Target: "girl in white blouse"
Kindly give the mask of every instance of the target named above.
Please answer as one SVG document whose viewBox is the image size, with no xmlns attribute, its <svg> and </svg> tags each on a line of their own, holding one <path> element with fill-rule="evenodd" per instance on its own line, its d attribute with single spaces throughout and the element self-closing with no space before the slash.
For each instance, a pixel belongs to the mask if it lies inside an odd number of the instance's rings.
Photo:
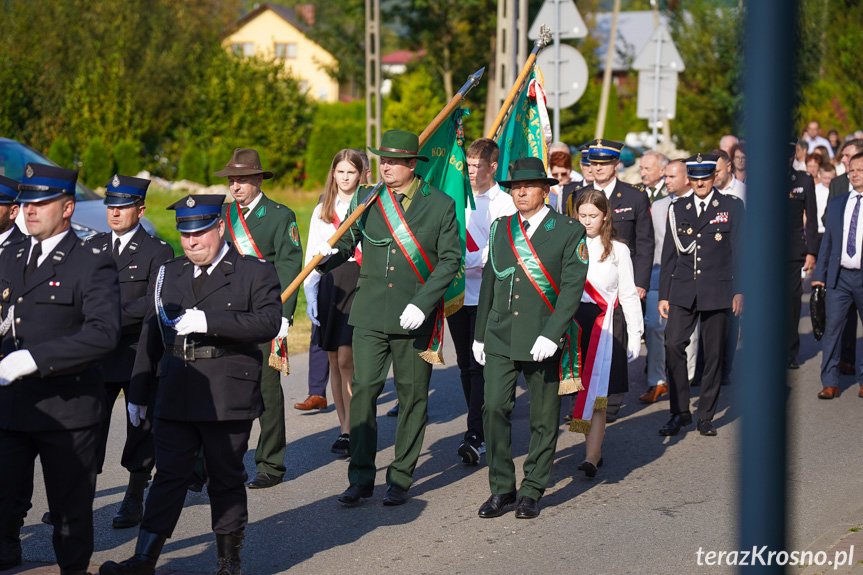
<svg viewBox="0 0 863 575">
<path fill-rule="evenodd" d="M 358 279 L 361 260 L 361 252 L 358 247 L 353 259 L 324 276 L 314 270 L 303 283 L 307 302 L 307 315 L 316 326 L 317 344 L 327 352 L 330 365 L 330 383 L 340 425 L 340 434 L 330 451 L 342 456 L 349 456 L 349 444 L 351 381 L 353 372 L 352 339 L 353 328 L 347 323 Z M 337 153 L 332 162 L 321 203 L 316 206 L 311 217 L 307 246 L 315 246 L 327 241 L 334 233 L 348 214 L 349 205 L 358 185 L 367 183 L 367 174 L 361 152 L 353 149 L 344 149 Z M 306 265 L 311 259 L 310 251 L 306 256 Z"/>
<path fill-rule="evenodd" d="M 586 230 L 589 265 L 585 288 L 575 319 L 581 328 L 580 348 L 582 368 L 581 375 L 584 390 L 578 392 L 569 430 L 586 434 L 586 458 L 579 468 L 589 477 L 594 477 L 598 467 L 602 465 L 601 449 L 605 431 L 607 399 L 608 393 L 620 393 L 628 391 L 628 376 L 627 363 L 640 355 L 643 320 L 640 302 L 634 281 L 633 268 L 628 247 L 617 239 L 610 203 L 601 190 L 587 190 L 576 199 L 574 210 Z"/>
</svg>

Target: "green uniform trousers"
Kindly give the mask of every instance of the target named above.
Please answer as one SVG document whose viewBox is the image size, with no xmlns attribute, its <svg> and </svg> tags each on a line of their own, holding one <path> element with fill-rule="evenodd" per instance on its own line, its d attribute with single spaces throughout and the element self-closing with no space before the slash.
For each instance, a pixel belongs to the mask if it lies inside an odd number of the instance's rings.
<svg viewBox="0 0 863 575">
<path fill-rule="evenodd" d="M 558 394 L 559 382 L 559 355 L 541 363 L 511 360 L 505 357 L 487 353 L 484 371 L 485 379 L 485 403 L 483 409 L 483 418 L 490 489 L 492 494 L 507 494 L 516 490 L 516 479 L 511 447 L 511 423 L 509 417 L 514 407 L 516 383 L 520 372 L 524 374 L 530 397 L 530 440 L 528 454 L 524 463 L 524 478 L 517 495 L 539 500 L 542 496 L 551 474 L 558 437 L 561 398 Z"/>
<path fill-rule="evenodd" d="M 375 460 L 377 446 L 377 400 L 385 385 L 388 363 L 391 356 L 399 408 L 395 441 L 395 456 L 387 471 L 387 483 L 407 490 L 413 482 L 413 473 L 422 447 L 427 419 L 428 390 L 432 366 L 417 355 L 428 347 L 429 336 L 395 335 L 354 327 L 353 338 L 354 372 L 352 382 L 352 396 L 350 406 L 350 445 L 351 457 L 348 472 L 349 484 L 374 485 L 376 469 Z"/>
<path fill-rule="evenodd" d="M 268 361 L 271 351 L 271 341 L 260 346 L 263 356 L 263 361 L 261 381 L 261 389 L 264 411 L 259 419 L 260 429 L 260 434 L 255 453 L 256 468 L 258 473 L 265 473 L 282 478 L 286 472 L 286 467 L 284 461 L 286 449 L 286 432 L 284 395 L 281 383 L 280 372 L 269 366 Z"/>
</svg>

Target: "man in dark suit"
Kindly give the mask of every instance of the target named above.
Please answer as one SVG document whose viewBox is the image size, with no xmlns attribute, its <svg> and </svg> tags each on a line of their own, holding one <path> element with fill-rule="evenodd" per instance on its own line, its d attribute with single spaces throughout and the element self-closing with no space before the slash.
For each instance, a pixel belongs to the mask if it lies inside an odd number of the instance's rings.
<svg viewBox="0 0 863 575">
<path fill-rule="evenodd" d="M 849 307 L 844 331 L 842 332 L 841 341 L 839 367 L 839 373 L 847 375 L 855 375 L 856 354 L 857 312 L 856 305 L 852 302 Z M 858 153 L 863 152 L 863 139 L 853 139 L 848 141 L 843 145 L 841 153 L 841 162 L 845 169 L 843 174 L 832 179 L 829 186 L 828 203 L 832 199 L 853 191 L 849 181 L 849 163 L 851 158 Z M 826 223 L 826 209 L 821 221 Z"/>
<path fill-rule="evenodd" d="M 516 518 L 536 518 L 539 514 L 538 504 L 550 477 L 557 441 L 562 392 L 570 393 L 577 390 L 578 369 L 572 370 L 572 354 L 579 344 L 573 332 L 573 317 L 579 305 L 586 280 L 588 262 L 584 227 L 573 218 L 558 214 L 543 204 L 556 179 L 546 177 L 542 161 L 536 158 L 525 158 L 514 161 L 509 180 L 500 182 L 501 186 L 510 188 L 518 214 L 498 218 L 492 225 L 489 243 L 489 260 L 484 269 L 477 315 L 474 350 L 477 361 L 485 366 L 486 387 L 483 414 L 491 495 L 478 511 L 480 518 L 500 517 L 506 506 L 517 501 Z M 518 493 L 511 449 L 511 414 L 514 404 L 516 380 L 523 372 L 530 395 L 530 448 L 524 467 L 525 475 Z"/>
<path fill-rule="evenodd" d="M 226 238 L 241 254 L 264 259 L 274 264 L 279 277 L 281 288 L 285 289 L 303 268 L 302 249 L 295 214 L 291 209 L 268 198 L 261 190 L 262 181 L 273 177 L 273 172 L 262 170 L 258 152 L 253 149 L 237 148 L 223 170 L 214 173 L 217 177 L 228 177 L 229 189 L 235 201 L 222 207 L 222 216 L 227 227 Z M 256 476 L 248 485 L 251 489 L 268 488 L 280 484 L 286 471 L 284 460 L 286 448 L 286 437 L 284 395 L 279 372 L 287 372 L 287 350 L 285 340 L 296 308 L 297 294 L 296 290 L 282 305 L 283 322 L 276 341 L 260 344 L 265 360 L 277 361 L 264 366 L 261 376 L 261 391 L 264 403 L 264 411 L 259 419 L 260 433 L 255 452 Z"/>
<path fill-rule="evenodd" d="M 107 220 L 112 232 L 98 234 L 87 241 L 87 246 L 110 254 L 118 270 L 123 314 L 121 336 L 118 348 L 101 362 L 105 379 L 108 414 L 112 412 L 114 403 L 122 390 L 128 403 L 130 380 L 143 320 L 149 306 L 148 290 L 154 287 L 159 267 L 174 256 L 171 246 L 147 233 L 140 223 L 146 209 L 144 203 L 150 180 L 116 174 L 107 184 L 104 203 L 107 208 Z M 152 430 L 149 420 L 135 428 L 127 419 L 127 435 L 120 464 L 131 473 L 127 489 L 119 510 L 112 520 L 113 528 L 126 528 L 135 526 L 140 522 L 143 511 L 143 497 L 155 463 Z M 110 417 L 105 420 L 97 453 L 98 471 L 102 472 L 110 427 Z"/>
<path fill-rule="evenodd" d="M 831 399 L 839 395 L 839 367 L 841 335 L 845 325 L 849 307 L 854 304 L 858 311 L 863 310 L 863 274 L 861 270 L 861 253 L 863 249 L 863 220 L 861 212 L 861 200 L 863 196 L 863 153 L 858 153 L 850 159 L 848 174 L 852 191 L 829 201 L 826 211 L 825 233 L 822 238 L 812 285 L 826 286 L 826 326 L 822 342 L 823 349 L 821 373 L 822 390 L 817 394 L 820 399 Z M 863 384 L 863 363 L 857 363 L 857 381 Z M 863 398 L 863 386 L 857 394 Z"/>
<path fill-rule="evenodd" d="M 637 292 L 643 303 L 649 288 L 654 254 L 654 236 L 649 197 L 644 191 L 617 179 L 617 171 L 623 143 L 599 139 L 590 143 L 589 151 L 594 188 L 603 191 L 610 202 L 619 239 L 625 242 L 630 249 Z M 607 422 L 616 420 L 625 394 L 617 393 L 608 395 Z M 574 215 L 573 205 L 583 189 L 573 193 L 568 199 L 567 215 Z"/>
<path fill-rule="evenodd" d="M 668 320 L 665 331 L 666 360 L 669 377 L 671 420 L 658 431 L 663 436 L 677 435 L 681 428 L 692 423 L 687 366 L 686 349 L 697 321 L 701 322 L 700 333 L 705 353 L 705 365 L 698 408 L 698 431 L 704 436 L 716 436 L 713 421 L 720 389 L 722 361 L 727 334 L 728 310 L 739 316 L 743 310 L 743 298 L 734 276 L 743 225 L 744 210 L 742 201 L 735 197 L 721 194 L 713 187 L 717 156 L 699 154 L 686 160 L 687 173 L 694 193 L 676 200 L 669 208 L 660 272 L 659 314 Z"/>
<path fill-rule="evenodd" d="M 0 328 L 0 458 L 4 463 L 0 479 L 0 510 L 6 543 L 15 549 L 20 564 L 18 532 L 23 521 L 22 494 L 32 494 L 33 464 L 36 455 L 40 457 L 54 534 L 54 551 L 62 574 L 84 575 L 94 546 L 92 506 L 95 492 L 99 435 L 106 415 L 104 381 L 97 363 L 117 346 L 121 326 L 120 297 L 116 267 L 108 255 L 84 246 L 70 229 L 74 211 L 77 171 L 38 164 L 27 164 L 17 200 L 22 206 L 31 239 L 5 247 L 0 258 L 0 300 L 4 322 Z"/>
<path fill-rule="evenodd" d="M 0 176 L 0 247 L 8 246 L 26 239 L 26 235 L 18 228 L 15 221 L 19 213 L 19 206 L 17 202 L 18 190 L 19 182 L 10 178 L 4 176 Z"/>
<path fill-rule="evenodd" d="M 325 242 L 314 248 L 313 254 L 325 257 L 317 269 L 325 274 L 350 259 L 357 244 L 362 242 L 362 264 L 349 322 L 353 327 L 354 370 L 350 411 L 350 462 L 348 470 L 349 487 L 337 498 L 343 505 L 350 506 L 372 496 L 376 471 L 375 458 L 377 447 L 376 403 L 385 383 L 388 362 L 391 357 L 399 406 L 395 443 L 395 457 L 387 472 L 384 505 L 405 504 L 422 445 L 427 419 L 428 392 L 433 363 L 442 363 L 443 296 L 460 267 L 461 250 L 453 200 L 415 175 L 417 161 L 429 161 L 419 151 L 418 136 L 407 131 L 391 130 L 382 135 L 381 149 L 368 148 L 381 157 L 380 172 L 385 186 L 353 226 L 332 248 Z M 360 186 L 354 197 L 351 212 L 370 191 L 372 186 Z"/>
<path fill-rule="evenodd" d="M 263 411 L 260 384 L 263 356 L 259 343 L 273 339 L 281 325 L 280 285 L 274 265 L 254 257 L 242 256 L 224 241 L 225 223 L 220 217 L 224 195 L 191 195 L 173 204 L 185 255 L 171 260 L 160 269 L 155 290 L 156 305 L 151 306 L 143 326 L 131 384 L 128 413 L 134 426 L 147 416 L 149 400 L 156 386 L 154 435 L 157 473 L 149 491 L 134 556 L 121 563 L 107 562 L 100 569 L 100 575 L 152 575 L 164 542 L 171 536 L 180 515 L 198 451 L 203 450 L 219 564 L 218 575 L 240 573 L 240 551 L 248 518 L 243 459 L 253 422 Z"/>
</svg>

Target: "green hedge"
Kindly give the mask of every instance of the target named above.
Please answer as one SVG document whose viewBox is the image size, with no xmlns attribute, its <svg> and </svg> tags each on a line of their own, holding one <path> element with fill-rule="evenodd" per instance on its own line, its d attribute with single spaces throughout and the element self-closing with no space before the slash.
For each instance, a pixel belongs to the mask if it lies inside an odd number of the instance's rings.
<svg viewBox="0 0 863 575">
<path fill-rule="evenodd" d="M 52 160 L 61 167 L 69 169 L 74 169 L 74 154 L 69 140 L 63 136 L 59 136 L 52 144 L 47 155 Z"/>
<path fill-rule="evenodd" d="M 132 140 L 124 139 L 117 144 L 114 150 L 114 159 L 117 173 L 128 176 L 135 176 L 141 171 L 142 161 L 140 153 L 140 147 L 138 143 Z"/>
<path fill-rule="evenodd" d="M 91 188 L 104 187 L 113 175 L 113 164 L 109 150 L 103 139 L 97 136 L 93 136 L 90 140 L 86 149 L 83 162 L 84 180 L 85 184 Z"/>
<path fill-rule="evenodd" d="M 325 183 L 333 158 L 341 149 L 350 148 L 365 150 L 365 103 L 361 99 L 350 103 L 319 104 L 315 117 L 315 121 L 309 137 L 305 158 L 305 175 L 304 189 L 313 190 L 322 188 Z"/>
</svg>

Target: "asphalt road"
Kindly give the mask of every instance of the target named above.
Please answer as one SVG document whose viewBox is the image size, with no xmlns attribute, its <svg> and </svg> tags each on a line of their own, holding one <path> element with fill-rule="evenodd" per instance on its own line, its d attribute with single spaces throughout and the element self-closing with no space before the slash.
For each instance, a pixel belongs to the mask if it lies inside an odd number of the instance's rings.
<svg viewBox="0 0 863 575">
<path fill-rule="evenodd" d="M 619 421 L 608 426 L 603 452 L 605 463 L 594 480 L 575 469 L 584 457 L 584 436 L 569 432 L 563 421 L 553 474 L 537 520 L 516 520 L 512 512 L 491 521 L 477 518 L 477 509 L 489 495 L 486 466 L 465 467 L 455 453 L 465 427 L 466 409 L 452 347 L 447 344 L 446 365 L 435 369 L 431 384 L 428 427 L 409 502 L 402 507 L 382 507 L 386 466 L 392 457 L 396 420 L 384 414 L 396 401 L 391 379 L 379 400 L 379 473 L 374 497 L 355 508 L 342 508 L 334 498 L 347 487 L 347 463 L 328 452 L 339 431 L 335 409 L 305 414 L 289 407 L 306 397 L 307 355 L 291 356 L 292 374 L 283 381 L 287 406 L 288 449 L 286 482 L 272 489 L 248 492 L 250 521 L 242 554 L 245 574 L 297 573 L 536 573 L 569 572 L 660 574 L 672 573 L 732 573 L 733 567 L 697 565 L 697 551 L 736 550 L 736 533 L 739 423 L 731 400 L 745 400 L 745 382 L 737 373 L 735 385 L 723 388 L 716 420 L 718 437 L 701 437 L 692 427 L 677 437 L 661 438 L 656 432 L 668 418 L 668 400 L 644 407 L 636 399 L 646 388 L 643 356 L 630 366 L 632 383 Z M 854 377 L 843 378 L 843 396 L 830 401 L 818 400 L 820 350 L 804 317 L 801 370 L 789 373 L 789 550 L 827 550 L 863 522 L 863 474 L 858 473 L 863 459 L 863 399 L 858 398 Z M 95 504 L 96 546 L 92 564 L 124 559 L 133 554 L 137 529 L 113 530 L 109 522 L 123 496 L 127 475 L 119 466 L 124 414 L 119 404 L 113 412 L 112 437 L 104 473 L 99 477 Z M 160 570 L 212 573 L 216 557 L 207 495 L 189 493 L 181 519 L 159 562 Z M 47 506 L 38 466 L 36 492 L 23 532 L 25 561 L 53 563 L 50 528 L 39 521 Z M 528 446 L 529 395 L 521 384 L 512 420 L 518 477 Z M 247 470 L 253 475 L 253 451 L 246 454 Z M 809 568 L 804 573 L 819 573 L 826 569 Z M 257 425 L 250 444 L 256 444 Z"/>
</svg>

